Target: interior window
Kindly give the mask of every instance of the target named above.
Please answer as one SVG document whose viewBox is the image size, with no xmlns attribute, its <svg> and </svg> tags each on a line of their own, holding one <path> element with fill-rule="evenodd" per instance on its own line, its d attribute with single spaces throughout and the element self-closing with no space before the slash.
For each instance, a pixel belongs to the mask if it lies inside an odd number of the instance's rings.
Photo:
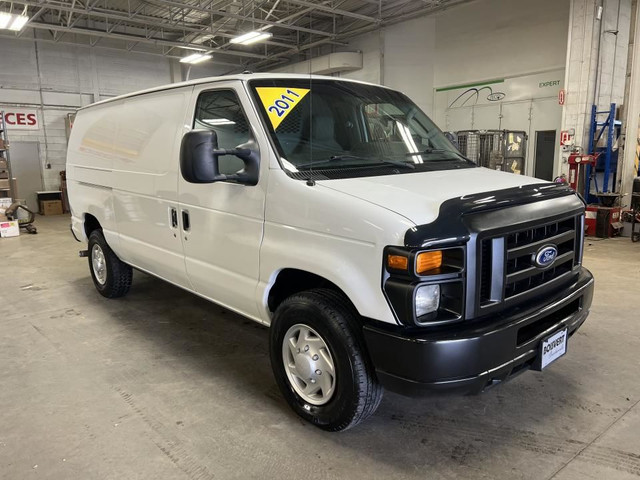
<svg viewBox="0 0 640 480">
<path fill-rule="evenodd" d="M 216 131 L 219 149 L 232 149 L 250 140 L 252 136 L 249 124 L 236 93 L 232 90 L 216 90 L 201 93 L 197 102 L 193 129 L 210 129 Z M 235 156 L 221 156 L 219 160 L 220 174 L 234 174 L 244 167 L 243 161 Z"/>
</svg>

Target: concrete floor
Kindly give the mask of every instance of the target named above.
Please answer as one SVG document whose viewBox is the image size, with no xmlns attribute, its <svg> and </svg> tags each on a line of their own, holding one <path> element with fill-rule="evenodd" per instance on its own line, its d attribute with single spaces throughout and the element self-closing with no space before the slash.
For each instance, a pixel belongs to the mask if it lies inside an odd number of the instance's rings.
<svg viewBox="0 0 640 480">
<path fill-rule="evenodd" d="M 73 240 L 68 230 L 68 217 L 37 217 L 38 234 L 0 240 L 0 478 L 5 479 L 221 479 L 322 478 L 377 479 L 417 478 L 638 479 L 640 475 L 640 317 L 638 310 L 640 279 L 640 244 L 633 244 L 626 238 L 588 242 L 584 262 L 596 276 L 596 292 L 592 313 L 583 328 L 569 341 L 567 356 L 541 374 L 530 372 L 480 396 L 410 399 L 387 393 L 376 415 L 357 428 L 341 434 L 326 433 L 300 421 L 282 400 L 273 380 L 267 355 L 267 329 L 151 277 L 136 272 L 131 293 L 121 300 L 104 300 L 93 288 L 86 261 L 76 256 L 82 245 Z"/>
</svg>

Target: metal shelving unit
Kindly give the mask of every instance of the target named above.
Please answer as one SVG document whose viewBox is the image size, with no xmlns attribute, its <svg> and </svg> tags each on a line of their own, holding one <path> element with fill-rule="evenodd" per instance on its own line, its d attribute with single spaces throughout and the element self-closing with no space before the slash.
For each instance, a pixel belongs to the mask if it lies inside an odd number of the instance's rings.
<svg viewBox="0 0 640 480">
<path fill-rule="evenodd" d="M 588 164 L 586 174 L 586 182 L 584 195 L 589 203 L 605 203 L 601 201 L 603 197 L 617 197 L 614 192 L 617 179 L 617 172 L 618 150 L 613 148 L 617 142 L 621 132 L 621 121 L 615 120 L 616 110 L 616 104 L 611 102 L 609 110 L 598 111 L 596 105 L 592 105 L 590 132 L 588 150 L 589 154 L 600 154 L 594 169 Z M 594 184 L 592 190 L 592 179 Z"/>
<path fill-rule="evenodd" d="M 13 185 L 13 178 L 11 166 L 9 147 L 9 142 L 6 127 L 4 111 L 0 109 L 0 175 L 0 179 L 4 179 L 5 174 L 8 180 L 8 188 L 0 188 L 0 198 L 14 198 Z M 6 161 L 6 166 L 1 165 Z"/>
<path fill-rule="evenodd" d="M 463 130 L 455 132 L 450 132 L 456 141 L 457 147 L 462 154 L 479 165 L 487 168 L 520 174 L 524 174 L 527 140 L 527 134 L 523 131 L 499 130 Z"/>
</svg>

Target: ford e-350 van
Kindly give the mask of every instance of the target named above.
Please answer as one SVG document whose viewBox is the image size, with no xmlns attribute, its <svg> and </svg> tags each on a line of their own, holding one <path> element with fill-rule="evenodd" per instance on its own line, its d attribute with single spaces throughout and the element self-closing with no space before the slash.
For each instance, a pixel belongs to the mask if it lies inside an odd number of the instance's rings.
<svg viewBox="0 0 640 480">
<path fill-rule="evenodd" d="M 135 267 L 270 327 L 270 355 L 275 378 L 286 400 L 299 415 L 322 428 L 335 431 L 349 428 L 373 413 L 380 401 L 383 387 L 407 394 L 436 390 L 482 391 L 528 369 L 542 370 L 565 353 L 569 339 L 586 319 L 592 300 L 593 277 L 582 265 L 584 206 L 579 197 L 566 186 L 478 167 L 460 154 L 433 123 L 406 95 L 384 87 L 329 77 L 245 74 L 173 84 L 107 100 L 79 109 L 69 141 L 67 173 L 73 232 L 77 239 L 88 242 L 89 267 L 97 290 L 109 299 L 128 293 Z"/>
</svg>

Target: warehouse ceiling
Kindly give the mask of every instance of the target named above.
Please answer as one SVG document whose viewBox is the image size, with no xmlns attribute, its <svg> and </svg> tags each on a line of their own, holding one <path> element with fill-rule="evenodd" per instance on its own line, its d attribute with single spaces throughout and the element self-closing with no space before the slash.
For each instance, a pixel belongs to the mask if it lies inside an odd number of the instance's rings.
<svg viewBox="0 0 640 480">
<path fill-rule="evenodd" d="M 15 36 L 28 38 L 32 35 L 45 42 L 81 44 L 134 51 L 179 58 L 195 52 L 211 53 L 216 63 L 241 68 L 267 69 L 306 55 L 321 47 L 344 46 L 346 39 L 384 26 L 431 13 L 468 0 L 227 0 L 23 0 L 15 2 L 0 1 L 0 11 L 22 12 L 26 6 L 26 13 L 30 18 L 26 28 L 16 33 L 3 31 L 2 36 Z M 273 35 L 269 40 L 252 45 L 240 45 L 229 43 L 230 39 L 242 33 L 255 30 L 268 32 Z"/>
</svg>

